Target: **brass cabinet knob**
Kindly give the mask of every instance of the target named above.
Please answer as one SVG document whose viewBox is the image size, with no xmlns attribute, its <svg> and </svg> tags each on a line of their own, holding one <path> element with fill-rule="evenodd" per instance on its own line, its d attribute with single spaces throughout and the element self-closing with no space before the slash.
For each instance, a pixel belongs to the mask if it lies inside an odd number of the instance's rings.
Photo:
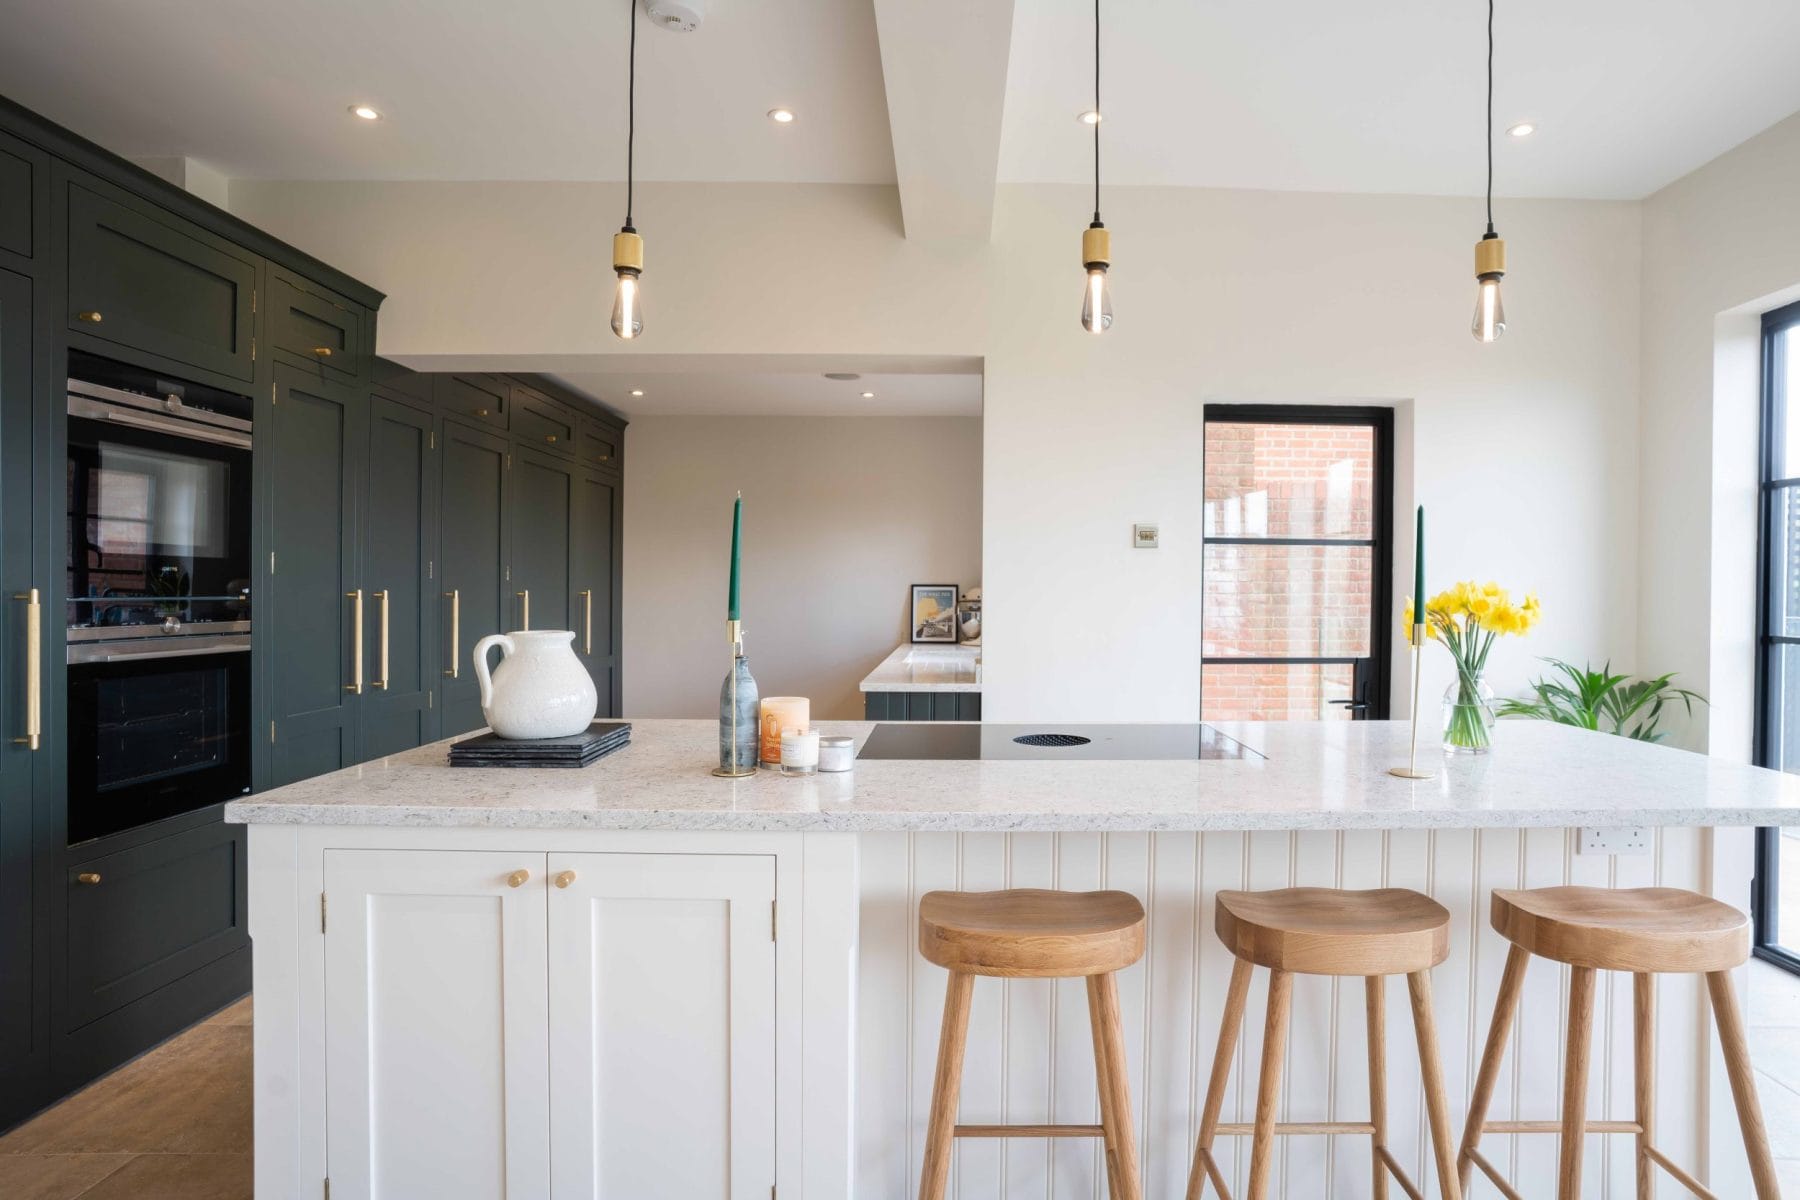
<svg viewBox="0 0 1800 1200">
<path fill-rule="evenodd" d="M 600 455 L 598 460 L 601 462 L 606 462 L 610 461 L 610 455 Z"/>
<path fill-rule="evenodd" d="M 102 322 L 103 318 L 101 312 L 94 310 L 81 311 L 77 313 L 77 318 L 86 323 L 98 324 Z"/>
<path fill-rule="evenodd" d="M 97 872 L 81 872 L 75 877 L 78 884 L 91 886 L 97 885 L 101 882 L 102 878 L 101 874 Z"/>
<path fill-rule="evenodd" d="M 325 346 L 318 346 L 313 349 L 313 353 L 317 356 L 323 358 L 327 358 L 331 357 L 333 352 L 331 347 Z"/>
<path fill-rule="evenodd" d="M 572 870 L 564 870 L 555 875 L 553 881 L 556 887 L 560 889 L 567 889 L 577 878 L 576 872 Z"/>
<path fill-rule="evenodd" d="M 508 875 L 506 881 L 509 886 L 513 888 L 519 888 L 529 880 L 530 874 L 528 870 L 521 869 L 514 871 Z"/>
<path fill-rule="evenodd" d="M 484 418 L 490 416 L 490 410 L 486 408 L 481 408 L 476 410 L 476 416 Z"/>
<path fill-rule="evenodd" d="M 553 444 L 558 441 L 557 435 L 547 435 L 545 439 L 547 443 Z"/>
</svg>

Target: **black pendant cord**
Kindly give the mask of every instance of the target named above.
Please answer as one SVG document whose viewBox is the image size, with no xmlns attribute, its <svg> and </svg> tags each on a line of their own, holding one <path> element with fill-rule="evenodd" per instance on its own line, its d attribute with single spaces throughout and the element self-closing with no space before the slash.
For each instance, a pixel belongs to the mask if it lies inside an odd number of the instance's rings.
<svg viewBox="0 0 1800 1200">
<path fill-rule="evenodd" d="M 1102 111 L 1100 107 L 1100 34 L 1101 30 L 1100 9 L 1100 0 L 1095 0 L 1094 62 L 1095 66 L 1094 103 L 1094 209 L 1093 226 L 1101 227 L 1100 202 L 1100 127 L 1102 119 Z"/>
<path fill-rule="evenodd" d="M 628 130 L 627 153 L 627 208 L 624 225 L 625 231 L 634 231 L 633 211 L 634 183 L 635 116 L 635 53 L 639 0 L 629 0 L 631 11 L 628 76 Z"/>
<path fill-rule="evenodd" d="M 1487 236 L 1494 236 L 1493 207 L 1493 152 L 1494 32 L 1494 14 L 1495 0 L 1488 0 L 1487 49 L 1486 141 L 1487 147 L 1487 186 L 1486 190 Z"/>
</svg>

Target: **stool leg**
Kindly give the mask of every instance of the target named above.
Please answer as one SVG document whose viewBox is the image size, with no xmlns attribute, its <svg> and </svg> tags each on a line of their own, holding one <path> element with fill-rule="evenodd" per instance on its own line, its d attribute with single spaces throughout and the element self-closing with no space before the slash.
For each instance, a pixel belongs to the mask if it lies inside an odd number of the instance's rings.
<svg viewBox="0 0 1800 1200">
<path fill-rule="evenodd" d="M 1418 971 L 1407 975 L 1432 1143 L 1443 1200 L 1460 1200 L 1461 1192 L 1456 1165 L 1456 1157 L 1442 1071 L 1428 972 Z"/>
<path fill-rule="evenodd" d="M 959 1099 L 960 1083 L 974 980 L 974 975 L 953 972 L 949 974 L 920 1187 L 920 1200 L 943 1200 L 950 1166 Z"/>
<path fill-rule="evenodd" d="M 1558 1196 L 1559 1200 L 1579 1200 L 1582 1174 L 1595 980 L 1594 968 L 1576 966 L 1571 968 L 1569 1011 L 1563 1094 Z"/>
<path fill-rule="evenodd" d="M 1207 1180 L 1205 1159 L 1212 1149 L 1226 1089 L 1244 1016 L 1253 965 L 1245 959 L 1236 958 L 1228 989 L 1223 1017 L 1210 1075 L 1201 1124 L 1185 1200 L 1201 1200 Z"/>
<path fill-rule="evenodd" d="M 1507 958 L 1485 1047 L 1473 1091 L 1459 1158 L 1459 1183 L 1465 1191 L 1469 1186 L 1473 1164 L 1472 1154 L 1479 1145 L 1515 1016 L 1530 955 L 1521 947 L 1513 944 Z"/>
<path fill-rule="evenodd" d="M 1289 1019 L 1292 985 L 1292 973 L 1274 968 L 1270 974 L 1268 1005 L 1254 1127 L 1252 1156 L 1246 1200 L 1266 1200 L 1272 1163 L 1272 1151 Z"/>
<path fill-rule="evenodd" d="M 1655 1002 L 1654 977 L 1647 973 L 1636 973 L 1634 977 L 1634 1076 L 1635 1118 L 1642 1130 L 1637 1136 L 1636 1181 L 1638 1200 L 1654 1200 L 1656 1165 L 1647 1153 L 1654 1142 L 1655 1075 Z"/>
<path fill-rule="evenodd" d="M 1368 1073 L 1372 1135 L 1372 1200 L 1388 1200 L 1388 1173 L 1380 1153 L 1385 1147 L 1387 1135 L 1385 1008 L 1385 976 L 1367 976 L 1365 980 Z"/>
<path fill-rule="evenodd" d="M 1707 974 L 1708 986 L 1742 1134 L 1759 1200 L 1779 1200 L 1779 1190 L 1757 1093 L 1741 1015 L 1729 971 L 1720 971 Z"/>
<path fill-rule="evenodd" d="M 1095 1051 L 1110 1193 L 1116 1200 L 1142 1200 L 1132 1121 L 1129 1089 L 1115 976 L 1109 973 L 1087 977 L 1091 1021 L 1095 1035 Z"/>
</svg>

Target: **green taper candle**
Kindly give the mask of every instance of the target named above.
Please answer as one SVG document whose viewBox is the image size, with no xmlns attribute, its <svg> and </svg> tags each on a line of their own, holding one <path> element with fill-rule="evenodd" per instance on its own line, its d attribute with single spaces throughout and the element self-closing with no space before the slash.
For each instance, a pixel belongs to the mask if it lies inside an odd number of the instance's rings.
<svg viewBox="0 0 1800 1200">
<path fill-rule="evenodd" d="M 1426 620 L 1426 610 L 1424 558 L 1424 516 L 1423 505 L 1417 508 L 1415 550 L 1415 566 L 1413 590 L 1414 614 L 1414 624 L 1424 624 Z"/>
<path fill-rule="evenodd" d="M 734 503 L 728 599 L 728 620 L 735 621 L 740 620 L 740 571 L 742 500 L 740 491 Z"/>
</svg>

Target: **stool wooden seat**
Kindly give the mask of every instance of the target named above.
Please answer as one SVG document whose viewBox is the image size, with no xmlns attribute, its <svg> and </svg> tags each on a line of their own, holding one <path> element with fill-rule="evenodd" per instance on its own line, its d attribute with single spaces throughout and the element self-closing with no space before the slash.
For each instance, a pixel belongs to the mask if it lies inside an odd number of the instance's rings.
<svg viewBox="0 0 1800 1200">
<path fill-rule="evenodd" d="M 1136 962 L 1144 954 L 1145 912 L 1136 897 L 1117 891 L 1078 893 L 1028 889 L 979 893 L 934 891 L 920 899 L 918 944 L 923 957 L 950 970 L 919 1193 L 921 1200 L 943 1200 L 954 1139 L 960 1137 L 1100 1137 L 1104 1144 L 1111 1200 L 1141 1200 L 1115 972 Z M 957 1125 L 956 1119 L 973 986 L 977 976 L 1012 978 L 1085 978 L 1094 1044 L 1101 1124 L 1097 1125 Z"/>
<path fill-rule="evenodd" d="M 1390 1174 L 1409 1197 L 1424 1196 L 1387 1147 L 1385 977 L 1401 973 L 1407 976 L 1437 1174 L 1443 1200 L 1460 1200 L 1461 1194 L 1432 1008 L 1429 970 L 1447 957 L 1451 914 L 1431 898 L 1402 888 L 1354 891 L 1314 888 L 1294 888 L 1267 892 L 1221 891 L 1217 896 L 1215 931 L 1236 957 L 1186 1193 L 1188 1200 L 1201 1200 L 1209 1181 L 1223 1200 L 1232 1198 L 1212 1150 L 1217 1135 L 1250 1135 L 1254 1139 L 1246 1200 L 1266 1200 L 1273 1159 L 1273 1138 L 1279 1134 L 1365 1134 L 1373 1138 L 1371 1197 L 1387 1200 Z M 1367 1122 L 1276 1122 L 1294 974 L 1364 976 L 1371 1117 Z M 1223 1125 L 1219 1120 L 1244 1015 L 1252 971 L 1259 966 L 1271 969 L 1255 1122 Z"/>
<path fill-rule="evenodd" d="M 1698 1197 L 1715 1195 L 1654 1146 L 1655 1053 L 1655 973 L 1705 974 L 1758 1200 L 1778 1200 L 1779 1192 L 1730 971 L 1748 959 L 1750 942 L 1748 918 L 1733 907 L 1696 893 L 1667 888 L 1611 889 L 1567 886 L 1528 890 L 1495 890 L 1490 921 L 1511 944 L 1471 1102 L 1459 1158 L 1459 1175 L 1465 1187 L 1476 1166 L 1511 1200 L 1520 1196 L 1478 1150 L 1483 1133 L 1560 1133 L 1558 1200 L 1580 1197 L 1585 1133 L 1634 1133 L 1637 1143 L 1636 1197 L 1645 1200 L 1655 1195 L 1655 1173 L 1659 1167 Z M 1486 1118 L 1518 1008 L 1526 968 L 1533 954 L 1571 966 L 1561 1120 L 1489 1122 Z M 1634 974 L 1634 1040 L 1636 1121 L 1588 1122 L 1586 1116 L 1596 970 L 1628 971 Z"/>
<path fill-rule="evenodd" d="M 1447 957 L 1450 914 L 1440 903 L 1405 888 L 1347 891 L 1319 888 L 1293 888 L 1262 892 L 1223 891 L 1217 894 L 1216 931 L 1236 956 L 1260 966 L 1304 974 L 1365 976 L 1408 973 L 1429 969 Z"/>
</svg>

